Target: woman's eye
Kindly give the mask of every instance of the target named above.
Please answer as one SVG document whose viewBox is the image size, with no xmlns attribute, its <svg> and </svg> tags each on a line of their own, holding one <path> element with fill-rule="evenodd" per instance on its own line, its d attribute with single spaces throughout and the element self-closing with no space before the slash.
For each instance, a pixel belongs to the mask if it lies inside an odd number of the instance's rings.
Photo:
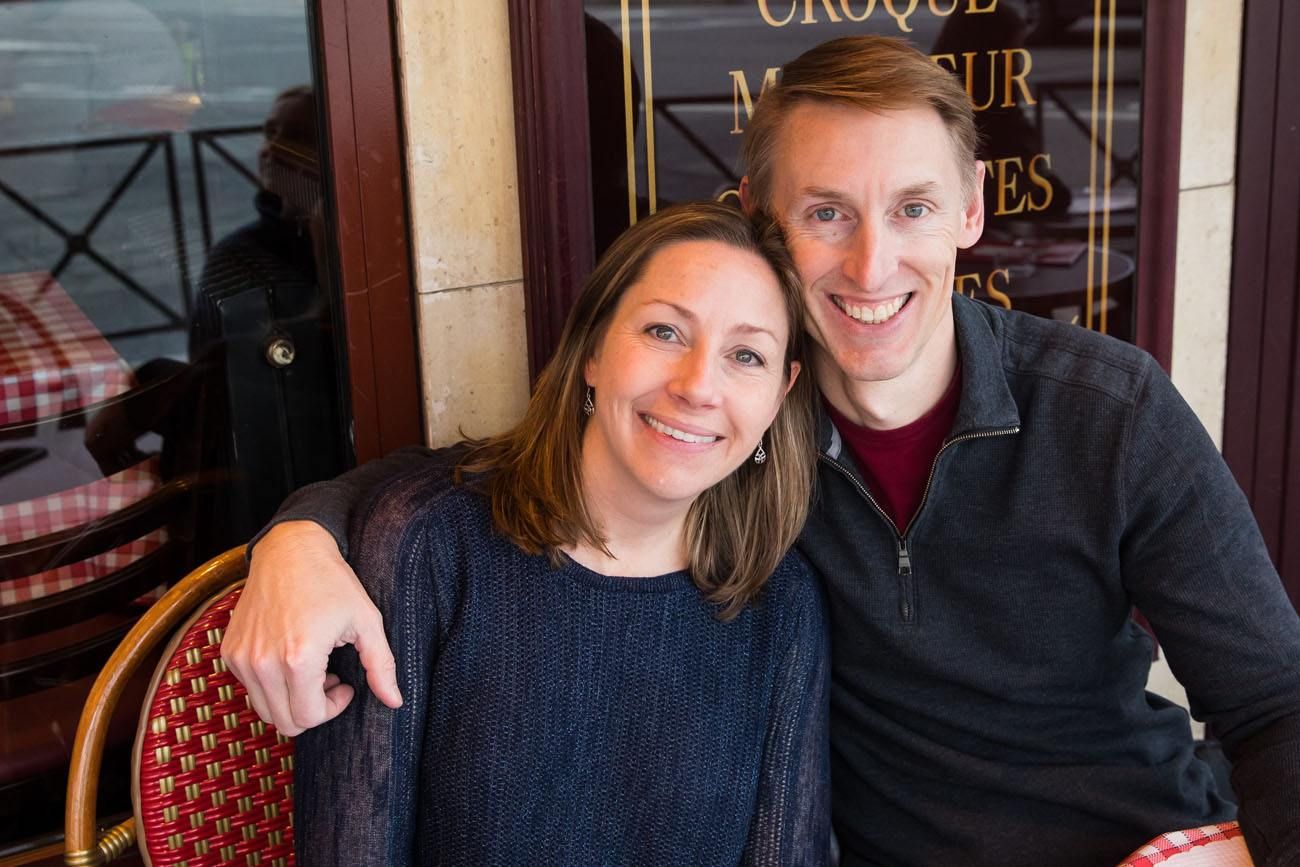
<svg viewBox="0 0 1300 867">
<path fill-rule="evenodd" d="M 653 325 L 648 330 L 656 339 L 664 341 L 672 341 L 676 340 L 677 336 L 675 329 L 670 326 L 664 325 Z"/>
<path fill-rule="evenodd" d="M 832 207 L 822 207 L 816 209 L 813 213 L 815 219 L 822 222 L 829 222 L 834 220 L 837 215 L 836 209 Z"/>
<path fill-rule="evenodd" d="M 763 366 L 765 362 L 761 356 L 755 352 L 747 349 L 737 350 L 733 357 L 741 364 L 747 366 Z"/>
<path fill-rule="evenodd" d="M 928 212 L 928 208 L 921 204 L 914 203 L 903 206 L 902 212 L 907 218 L 916 219 L 922 217 Z"/>
</svg>

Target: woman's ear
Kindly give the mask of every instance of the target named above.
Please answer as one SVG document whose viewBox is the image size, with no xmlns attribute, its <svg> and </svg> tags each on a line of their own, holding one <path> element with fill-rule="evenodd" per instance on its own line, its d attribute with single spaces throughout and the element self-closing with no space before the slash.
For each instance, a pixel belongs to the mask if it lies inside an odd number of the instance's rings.
<svg viewBox="0 0 1300 867">
<path fill-rule="evenodd" d="M 800 374 L 802 367 L 800 361 L 792 361 L 790 364 L 790 374 L 785 388 L 782 394 L 782 400 L 786 397 Z"/>
</svg>

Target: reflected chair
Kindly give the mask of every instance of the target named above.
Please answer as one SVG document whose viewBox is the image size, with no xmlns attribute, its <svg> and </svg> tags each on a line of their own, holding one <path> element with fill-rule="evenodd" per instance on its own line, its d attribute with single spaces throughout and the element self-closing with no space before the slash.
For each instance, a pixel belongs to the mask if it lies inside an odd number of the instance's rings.
<svg viewBox="0 0 1300 867">
<path fill-rule="evenodd" d="M 231 611 L 241 592 L 245 567 L 243 546 L 210 560 L 170 589 L 127 634 L 96 680 L 77 731 L 68 786 L 65 864 L 75 866 L 105 864 L 138 842 L 143 858 L 152 865 L 260 864 L 287 867 L 293 863 L 292 812 L 293 742 L 256 717 L 243 689 L 220 659 L 220 645 Z M 133 674 L 148 653 L 171 635 L 154 672 L 140 716 L 132 767 L 134 817 L 98 835 L 95 810 L 101 754 L 112 714 Z"/>
<path fill-rule="evenodd" d="M 69 588 L 0 606 L 0 722 L 4 733 L 0 741 L 0 807 L 5 840 L 58 830 L 57 806 L 70 756 L 71 738 L 94 675 L 145 608 L 135 600 L 182 573 L 187 552 L 174 533 L 143 555 L 104 575 Z M 113 550 L 173 525 L 176 516 L 187 511 L 194 494 L 189 481 L 177 480 L 159 487 L 133 503 L 87 523 L 34 538 L 0 546 L 0 581 L 11 587 L 30 576 L 54 571 Z M 125 747 L 133 730 L 129 722 L 118 721 L 109 743 Z M 143 695 L 143 678 L 132 685 L 133 695 Z M 116 801 L 125 806 L 126 789 L 118 790 Z M 125 749 L 113 760 L 125 767 Z"/>
</svg>

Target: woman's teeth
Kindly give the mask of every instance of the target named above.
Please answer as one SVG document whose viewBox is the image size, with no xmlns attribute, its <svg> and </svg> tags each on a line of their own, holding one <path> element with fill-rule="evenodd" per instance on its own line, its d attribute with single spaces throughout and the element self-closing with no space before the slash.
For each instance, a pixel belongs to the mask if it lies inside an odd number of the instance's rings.
<svg viewBox="0 0 1300 867">
<path fill-rule="evenodd" d="M 642 415 L 645 422 L 653 429 L 663 434 L 683 442 L 708 444 L 717 440 L 718 436 L 704 436 L 687 433 L 668 426 L 648 415 Z"/>
<path fill-rule="evenodd" d="M 832 296 L 833 302 L 843 311 L 852 318 L 863 323 L 875 324 L 884 322 L 894 317 L 910 297 L 910 293 L 895 298 L 890 301 L 873 306 L 865 305 L 861 306 L 849 304 L 839 297 Z"/>
</svg>

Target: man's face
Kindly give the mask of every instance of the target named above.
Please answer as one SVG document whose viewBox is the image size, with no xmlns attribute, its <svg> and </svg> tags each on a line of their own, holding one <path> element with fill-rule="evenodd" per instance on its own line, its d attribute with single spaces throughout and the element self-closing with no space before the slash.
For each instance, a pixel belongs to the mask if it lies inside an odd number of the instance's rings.
<svg viewBox="0 0 1300 867">
<path fill-rule="evenodd" d="M 951 303 L 956 250 L 976 243 L 983 228 L 983 206 L 978 192 L 968 203 L 965 189 L 980 190 L 982 164 L 958 164 L 949 134 L 937 113 L 928 107 L 878 113 L 836 104 L 806 103 L 795 108 L 781 131 L 774 157 L 770 203 L 772 213 L 784 226 L 788 243 L 804 282 L 810 332 L 818 345 L 817 362 L 819 378 L 834 374 L 831 363 L 849 380 L 866 383 L 894 380 L 907 375 L 938 375 L 955 348 Z"/>
</svg>

